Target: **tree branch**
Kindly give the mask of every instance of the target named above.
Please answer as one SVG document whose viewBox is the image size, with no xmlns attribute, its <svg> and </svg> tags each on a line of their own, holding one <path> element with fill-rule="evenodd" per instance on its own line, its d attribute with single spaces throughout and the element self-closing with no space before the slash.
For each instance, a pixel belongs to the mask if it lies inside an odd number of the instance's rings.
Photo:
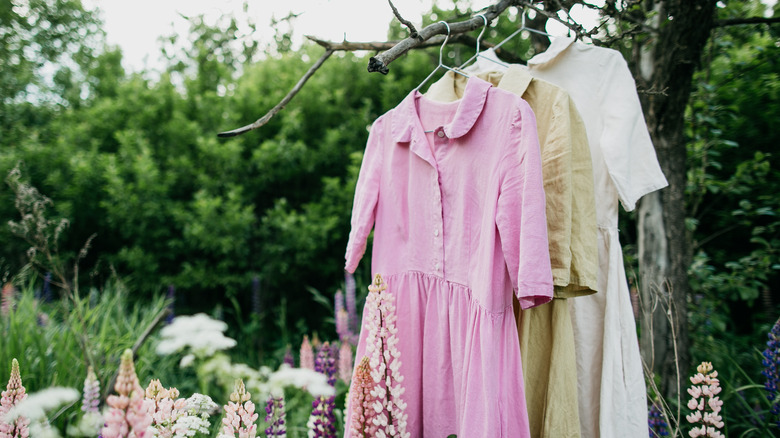
<svg viewBox="0 0 780 438">
<path fill-rule="evenodd" d="M 327 50 L 340 51 L 358 51 L 362 50 L 371 51 L 378 51 L 389 50 L 399 43 L 396 41 L 353 42 L 347 41 L 337 42 L 325 41 L 312 36 L 305 36 L 311 41 L 321 46 Z M 509 51 L 500 47 L 496 49 L 496 55 L 502 59 L 510 63 L 523 63 L 523 59 Z M 465 34 L 461 34 L 450 38 L 449 42 L 461 44 L 465 46 L 472 47 L 476 47 L 476 38 Z M 443 42 L 445 36 L 437 35 L 415 47 L 416 49 L 438 46 Z M 495 43 L 484 41 L 480 41 L 480 46 L 484 48 L 491 48 L 496 46 Z"/>
<path fill-rule="evenodd" d="M 750 17 L 746 18 L 740 18 L 717 20 L 714 25 L 714 27 L 723 27 L 735 25 L 750 24 L 769 24 L 780 23 L 780 17 L 772 17 L 768 18 L 762 17 Z"/>
<path fill-rule="evenodd" d="M 447 35 L 447 26 L 441 23 L 434 23 L 422 29 L 418 34 L 417 38 L 409 37 L 399 42 L 388 50 L 370 59 L 368 67 L 368 72 L 379 72 L 386 75 L 389 71 L 388 65 L 393 61 L 410 50 L 419 46 L 424 42 L 437 35 Z M 449 24 L 450 35 L 456 35 L 471 31 L 483 26 L 484 22 L 481 17 L 475 16 L 468 20 Z M 483 14 L 489 23 L 501 14 L 507 7 L 517 4 L 517 0 L 500 0 L 497 4 L 490 6 Z"/>
<path fill-rule="evenodd" d="M 414 25 L 409 21 L 404 19 L 400 14 L 400 13 L 392 2 L 392 0 L 387 0 L 393 12 L 398 21 L 404 25 L 409 29 L 411 38 L 421 38 Z"/>
<path fill-rule="evenodd" d="M 333 53 L 333 50 L 328 49 L 306 73 L 282 100 L 267 113 L 255 122 L 246 126 L 229 131 L 219 133 L 218 137 L 224 138 L 236 136 L 265 125 L 272 117 L 284 108 L 303 87 L 307 81 L 323 64 Z"/>
</svg>

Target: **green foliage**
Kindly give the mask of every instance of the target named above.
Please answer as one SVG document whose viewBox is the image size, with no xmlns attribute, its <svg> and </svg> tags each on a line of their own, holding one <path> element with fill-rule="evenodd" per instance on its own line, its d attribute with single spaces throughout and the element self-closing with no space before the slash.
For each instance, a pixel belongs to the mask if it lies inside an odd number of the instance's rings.
<svg viewBox="0 0 780 438">
<path fill-rule="evenodd" d="M 752 29 L 728 28 L 717 30 L 712 40 L 708 63 L 696 76 L 698 86 L 693 94 L 688 115 L 689 157 L 688 188 L 690 215 L 687 224 L 693 238 L 695 259 L 691 268 L 693 292 L 705 303 L 703 308 L 718 309 L 723 319 L 717 327 L 755 336 L 756 328 L 745 315 L 766 312 L 770 316 L 777 303 L 767 293 L 780 278 L 780 259 L 777 249 L 780 242 L 780 202 L 776 195 L 780 187 L 780 173 L 774 148 L 780 141 L 777 131 L 771 128 L 780 112 L 776 97 L 780 76 L 780 66 L 775 62 L 780 51 L 775 45 L 776 37 L 772 29 Z M 755 15 L 764 12 L 756 2 L 731 2 L 721 12 L 724 18 L 747 13 Z M 694 325 L 698 322 L 700 305 L 692 308 Z M 759 299 L 763 300 L 763 308 L 755 306 Z"/>
<path fill-rule="evenodd" d="M 763 386 L 760 348 L 764 345 L 767 332 L 776 318 L 779 299 L 771 293 L 780 281 L 780 219 L 780 201 L 777 196 L 780 186 L 780 173 L 775 149 L 780 140 L 780 133 L 772 127 L 780 114 L 777 95 L 780 84 L 780 66 L 778 62 L 777 29 L 760 26 L 737 26 L 714 30 L 702 69 L 694 77 L 695 89 L 686 115 L 688 143 L 688 197 L 689 217 L 686 224 L 692 238 L 694 257 L 689 271 L 693 295 L 690 300 L 689 317 L 694 362 L 704 360 L 716 363 L 723 386 L 724 415 L 728 436 L 776 436 L 777 430 L 768 426 L 768 406 Z M 764 9 L 760 2 L 729 2 L 719 10 L 720 18 L 727 18 L 763 15 Z"/>
</svg>

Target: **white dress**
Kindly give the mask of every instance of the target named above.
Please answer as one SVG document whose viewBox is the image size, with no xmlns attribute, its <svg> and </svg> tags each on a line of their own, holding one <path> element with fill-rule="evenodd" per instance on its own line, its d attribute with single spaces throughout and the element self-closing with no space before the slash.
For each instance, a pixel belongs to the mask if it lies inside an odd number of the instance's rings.
<svg viewBox="0 0 780 438">
<path fill-rule="evenodd" d="M 634 319 L 618 234 L 618 200 L 628 212 L 634 209 L 639 198 L 668 184 L 661 170 L 645 123 L 633 78 L 622 55 L 614 50 L 582 44 L 570 38 L 556 38 L 547 51 L 527 61 L 531 74 L 561 87 L 569 93 L 583 118 L 591 149 L 598 230 L 599 258 L 598 293 L 572 300 L 570 305 L 575 337 L 580 417 L 583 438 L 639 437 L 648 435 L 646 389 Z"/>
</svg>

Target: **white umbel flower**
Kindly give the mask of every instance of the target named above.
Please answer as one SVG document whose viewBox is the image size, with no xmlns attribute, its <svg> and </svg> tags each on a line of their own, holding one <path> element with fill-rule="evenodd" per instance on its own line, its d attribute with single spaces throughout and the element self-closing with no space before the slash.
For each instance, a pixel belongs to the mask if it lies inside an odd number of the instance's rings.
<svg viewBox="0 0 780 438">
<path fill-rule="evenodd" d="M 64 387 L 51 387 L 35 393 L 29 394 L 27 398 L 17 404 L 6 414 L 2 420 L 8 423 L 12 422 L 21 416 L 27 418 L 33 423 L 43 420 L 46 420 L 47 416 L 46 412 L 54 410 L 65 404 L 71 404 L 79 400 L 80 394 L 76 389 Z"/>
<path fill-rule="evenodd" d="M 155 350 L 161 355 L 169 355 L 189 348 L 196 357 L 209 357 L 218 351 L 225 350 L 233 347 L 237 344 L 235 340 L 224 335 L 227 328 L 227 323 L 213 319 L 203 313 L 199 313 L 191 316 L 181 316 L 174 318 L 173 322 L 161 330 L 162 339 Z"/>
</svg>

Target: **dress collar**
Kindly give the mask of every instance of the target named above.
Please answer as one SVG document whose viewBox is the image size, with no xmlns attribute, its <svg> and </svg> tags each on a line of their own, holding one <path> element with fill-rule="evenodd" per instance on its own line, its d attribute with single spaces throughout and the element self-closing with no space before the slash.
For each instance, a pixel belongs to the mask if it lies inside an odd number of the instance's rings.
<svg viewBox="0 0 780 438">
<path fill-rule="evenodd" d="M 511 64 L 504 73 L 497 86 L 498 88 L 508 90 L 522 97 L 533 79 L 527 67 L 521 65 Z"/>
<path fill-rule="evenodd" d="M 570 46 L 576 39 L 569 37 L 555 37 L 546 51 L 535 56 L 528 61 L 528 65 L 542 65 L 551 61 Z"/>
<path fill-rule="evenodd" d="M 453 120 L 442 128 L 447 137 L 454 139 L 461 137 L 468 133 L 476 122 L 484 108 L 488 92 L 492 85 L 488 82 L 472 76 L 467 82 L 463 97 L 460 101 Z M 419 91 L 415 90 L 406 97 L 395 109 L 398 116 L 393 118 L 392 131 L 392 137 L 398 143 L 407 143 L 411 141 L 413 133 L 424 137 L 424 132 L 417 111 L 416 100 L 425 98 Z"/>
</svg>

